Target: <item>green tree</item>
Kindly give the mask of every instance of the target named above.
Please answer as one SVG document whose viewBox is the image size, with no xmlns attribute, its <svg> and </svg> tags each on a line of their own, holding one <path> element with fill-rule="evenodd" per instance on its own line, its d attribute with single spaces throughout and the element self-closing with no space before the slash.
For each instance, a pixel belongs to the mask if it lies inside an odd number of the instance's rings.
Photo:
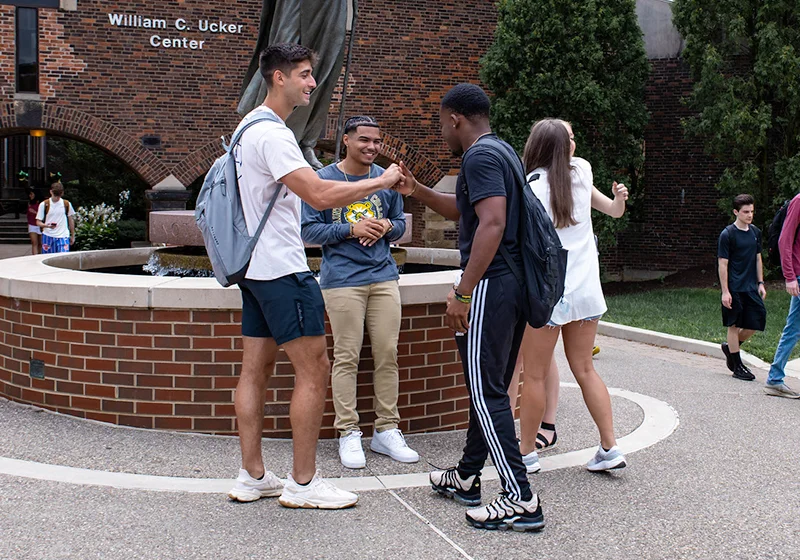
<svg viewBox="0 0 800 560">
<path fill-rule="evenodd" d="M 585 158 L 592 164 L 596 187 L 609 194 L 613 180 L 624 182 L 631 190 L 633 203 L 640 192 L 641 168 L 643 161 L 642 139 L 648 116 L 644 101 L 644 89 L 649 71 L 641 30 L 638 25 L 634 0 L 584 0 L 580 2 L 566 2 L 562 0 L 499 0 L 498 5 L 498 21 L 494 41 L 482 61 L 481 78 L 493 93 L 492 122 L 494 129 L 521 152 L 534 121 L 547 117 L 562 118 L 572 123 L 577 143 L 576 155 Z M 604 245 L 613 243 L 613 233 L 625 225 L 625 220 L 601 220 L 596 223 Z"/>
<path fill-rule="evenodd" d="M 800 177 L 799 133 L 800 129 L 800 6 L 796 0 L 735 0 L 728 2 L 705 0 L 676 0 L 673 11 L 675 23 L 687 43 L 683 55 L 690 65 L 695 84 L 687 103 L 698 113 L 684 122 L 687 133 L 703 139 L 706 152 L 726 166 L 717 187 L 723 195 L 720 205 L 726 211 L 730 210 L 732 196 L 745 192 L 753 194 L 758 205 L 768 208 L 797 193 Z M 762 225 L 772 212 L 761 212 Z"/>
<path fill-rule="evenodd" d="M 129 203 L 125 209 L 126 218 L 144 220 L 146 215 L 144 191 L 148 188 L 148 184 L 137 175 L 132 169 L 119 159 L 92 145 L 68 138 L 53 136 L 48 136 L 48 169 L 52 172 L 60 172 L 66 189 L 64 196 L 78 207 L 90 207 L 103 203 L 120 208 L 120 192 L 130 191 Z"/>
</svg>

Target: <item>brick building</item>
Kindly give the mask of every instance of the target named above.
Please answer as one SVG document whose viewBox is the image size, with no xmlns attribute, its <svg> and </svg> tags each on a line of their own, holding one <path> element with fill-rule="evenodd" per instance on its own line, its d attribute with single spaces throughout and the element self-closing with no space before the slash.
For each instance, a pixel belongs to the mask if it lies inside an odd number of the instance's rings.
<svg viewBox="0 0 800 560">
<path fill-rule="evenodd" d="M 242 81 L 255 44 L 262 2 L 255 0 L 232 2 L 189 0 L 0 0 L 0 139 L 3 161 L 0 170 L 1 198 L 17 196 L 13 160 L 35 172 L 43 167 L 42 139 L 28 135 L 32 131 L 71 137 L 93 144 L 122 159 L 154 189 L 182 189 L 203 175 L 219 152 L 219 137 L 230 133 L 240 118 L 235 111 Z M 361 0 L 346 103 L 346 114 L 372 114 L 382 123 L 386 138 L 384 157 L 406 160 L 422 181 L 450 188 L 459 165 L 440 139 L 437 121 L 439 99 L 454 83 L 478 80 L 479 59 L 491 42 L 495 15 L 494 0 L 438 0 L 434 2 Z M 620 273 L 626 270 L 671 271 L 692 266 L 713 253 L 714 240 L 722 224 L 707 216 L 716 216 L 714 183 L 720 171 L 700 157 L 700 146 L 684 141 L 679 121 L 686 113 L 679 100 L 691 87 L 687 70 L 674 53 L 655 53 L 647 100 L 653 117 L 647 132 L 646 203 L 631 231 L 622 236 L 617 250 L 603 256 L 608 273 Z M 408 201 L 414 216 L 415 245 L 455 246 L 456 226 Z M 332 101 L 329 124 L 320 145 L 330 147 L 342 92 L 341 83 Z"/>
</svg>

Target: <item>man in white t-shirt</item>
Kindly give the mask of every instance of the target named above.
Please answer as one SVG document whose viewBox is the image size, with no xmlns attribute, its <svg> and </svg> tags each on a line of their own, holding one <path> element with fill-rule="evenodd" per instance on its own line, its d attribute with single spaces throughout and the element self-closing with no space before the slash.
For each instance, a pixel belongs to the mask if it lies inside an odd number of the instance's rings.
<svg viewBox="0 0 800 560">
<path fill-rule="evenodd" d="M 42 231 L 42 254 L 48 254 L 70 252 L 70 244 L 74 244 L 75 236 L 75 224 L 74 219 L 75 211 L 71 204 L 63 198 L 64 186 L 58 181 L 52 185 L 50 190 L 51 198 L 41 203 L 36 216 L 36 222 Z"/>
<path fill-rule="evenodd" d="M 276 44 L 266 48 L 260 56 L 260 69 L 269 90 L 265 102 L 245 117 L 244 123 L 260 113 L 271 112 L 280 122 L 263 121 L 248 128 L 235 148 L 243 210 L 250 234 L 254 233 L 276 189 L 282 190 L 255 248 L 246 277 L 239 285 L 242 295 L 243 365 L 235 396 L 235 402 L 242 455 L 242 469 L 229 495 L 231 499 L 247 502 L 278 495 L 281 505 L 293 508 L 339 509 L 356 505 L 357 495 L 339 489 L 322 479 L 316 469 L 316 450 L 330 371 L 324 328 L 324 304 L 319 285 L 309 271 L 301 237 L 301 200 L 319 210 L 346 205 L 378 191 L 395 186 L 403 177 L 397 165 L 392 165 L 378 178 L 351 183 L 324 180 L 318 177 L 303 157 L 294 135 L 284 122 L 296 107 L 308 105 L 316 83 L 312 75 L 316 54 L 308 48 L 293 44 Z M 285 486 L 270 471 L 265 471 L 261 451 L 261 440 L 267 383 L 274 370 L 278 347 L 283 348 L 295 371 L 295 385 L 290 407 L 290 416 L 293 434 L 293 469 Z"/>
</svg>

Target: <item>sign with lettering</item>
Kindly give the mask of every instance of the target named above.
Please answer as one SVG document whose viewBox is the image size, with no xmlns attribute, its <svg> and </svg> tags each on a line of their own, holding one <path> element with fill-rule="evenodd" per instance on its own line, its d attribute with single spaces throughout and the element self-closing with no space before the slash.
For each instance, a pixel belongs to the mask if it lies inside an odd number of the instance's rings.
<svg viewBox="0 0 800 560">
<path fill-rule="evenodd" d="M 122 28 L 138 28 L 159 31 L 149 37 L 149 43 L 152 48 L 203 50 L 206 43 L 206 39 L 193 38 L 185 35 L 189 32 L 195 32 L 220 35 L 240 35 L 245 25 L 227 22 L 217 19 L 208 19 L 190 20 L 183 18 L 169 19 L 147 17 L 136 14 L 130 14 L 108 13 L 110 26 Z M 170 30 L 179 33 L 177 37 L 167 35 Z"/>
</svg>

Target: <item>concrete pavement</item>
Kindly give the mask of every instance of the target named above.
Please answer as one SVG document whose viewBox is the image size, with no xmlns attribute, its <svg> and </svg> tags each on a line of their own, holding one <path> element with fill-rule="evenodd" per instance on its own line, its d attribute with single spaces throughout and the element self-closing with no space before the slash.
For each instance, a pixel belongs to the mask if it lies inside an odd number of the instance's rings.
<svg viewBox="0 0 800 560">
<path fill-rule="evenodd" d="M 133 490 L 92 485 L 92 470 L 202 479 L 233 478 L 238 467 L 238 444 L 234 438 L 170 434 L 107 426 L 52 414 L 0 401 L 0 456 L 30 462 L 30 474 L 44 463 L 89 469 L 79 485 L 0 474 L 0 558 L 388 558 L 614 558 L 799 558 L 797 453 L 800 443 L 800 402 L 765 396 L 760 389 L 766 372 L 756 371 L 760 381 L 747 383 L 733 379 L 720 360 L 600 336 L 596 366 L 609 386 L 634 392 L 668 404 L 680 415 L 680 424 L 670 436 L 628 456 L 629 467 L 609 475 L 595 475 L 578 466 L 551 470 L 529 478 L 542 497 L 548 527 L 540 534 L 497 533 L 473 529 L 464 522 L 464 508 L 419 486 L 361 492 L 357 508 L 338 512 L 285 510 L 272 499 L 250 504 L 231 504 L 222 494 Z M 347 478 L 424 473 L 430 462 L 443 467 L 457 460 L 464 438 L 458 432 L 408 437 L 424 458 L 417 465 L 401 465 L 367 451 L 368 470 L 351 472 L 338 465 L 335 441 L 320 442 L 320 468 L 326 476 Z M 564 387 L 558 418 L 559 446 L 546 458 L 555 464 L 570 452 L 596 445 L 597 435 L 577 388 Z M 633 401 L 618 395 L 612 398 L 618 435 L 631 434 L 651 422 L 646 411 Z M 264 456 L 269 467 L 282 477 L 290 467 L 290 443 L 266 440 Z M 484 481 L 484 502 L 499 491 L 498 481 Z M 562 382 L 574 381 L 562 359 Z"/>
</svg>

